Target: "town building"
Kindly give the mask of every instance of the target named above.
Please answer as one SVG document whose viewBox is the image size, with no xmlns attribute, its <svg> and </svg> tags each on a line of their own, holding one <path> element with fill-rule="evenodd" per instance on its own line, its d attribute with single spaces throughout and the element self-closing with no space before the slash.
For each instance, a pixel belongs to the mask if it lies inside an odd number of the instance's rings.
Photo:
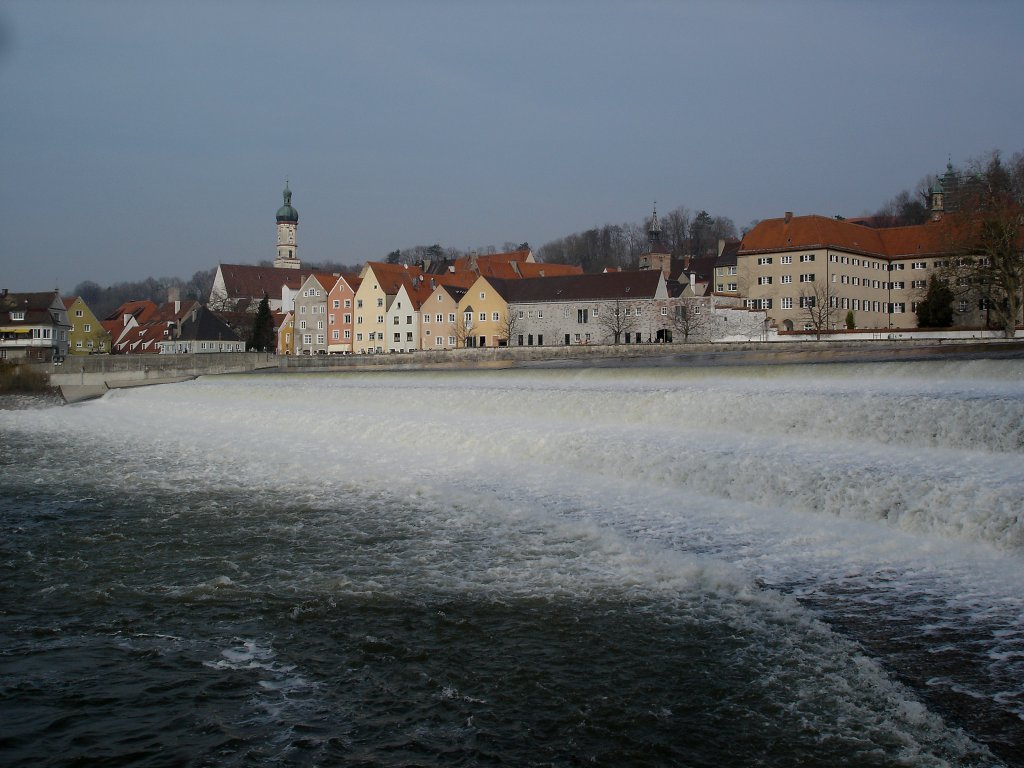
<svg viewBox="0 0 1024 768">
<path fill-rule="evenodd" d="M 328 327 L 329 331 L 328 346 L 328 354 L 350 354 L 353 350 L 355 293 L 361 283 L 360 278 L 354 275 L 341 274 L 328 294 Z"/>
<path fill-rule="evenodd" d="M 21 359 L 41 361 L 61 361 L 68 353 L 68 335 L 70 328 L 66 306 L 57 291 L 25 293 L 13 293 L 0 288 L 0 359 Z"/>
<path fill-rule="evenodd" d="M 307 355 L 328 354 L 328 309 L 329 293 L 340 277 L 340 273 L 310 273 L 302 284 L 294 300 L 294 330 L 292 354 Z"/>
<path fill-rule="evenodd" d="M 955 257 L 949 218 L 937 217 L 922 225 L 885 228 L 877 228 L 821 216 L 795 216 L 788 211 L 783 217 L 763 220 L 745 235 L 736 255 L 736 274 L 725 277 L 726 292 L 740 296 L 748 307 L 767 311 L 771 324 L 781 331 L 837 330 L 845 327 L 848 316 L 856 329 L 907 329 L 916 327 L 916 305 L 925 295 L 929 277 L 941 275 Z M 955 304 L 954 327 L 984 327 L 987 321 L 985 305 L 965 294 Z"/>
<path fill-rule="evenodd" d="M 68 350 L 71 355 L 103 354 L 111 352 L 111 336 L 81 296 L 64 298 L 63 302 L 67 311 L 70 328 L 68 334 Z"/>
<path fill-rule="evenodd" d="M 670 297 L 665 277 L 661 268 L 632 272 L 618 272 L 517 280 L 490 280 L 486 283 L 505 303 L 504 309 L 497 311 L 506 318 L 500 321 L 506 336 L 511 330 L 511 338 L 499 339 L 499 345 L 506 343 L 515 346 L 670 342 L 673 338 L 672 315 L 677 300 Z M 475 301 L 483 287 L 477 281 L 467 295 Z"/>
</svg>

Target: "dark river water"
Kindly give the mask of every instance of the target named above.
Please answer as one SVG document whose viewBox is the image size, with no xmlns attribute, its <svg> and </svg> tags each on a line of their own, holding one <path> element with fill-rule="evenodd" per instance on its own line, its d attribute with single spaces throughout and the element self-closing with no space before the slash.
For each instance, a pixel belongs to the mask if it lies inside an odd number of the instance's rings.
<svg viewBox="0 0 1024 768">
<path fill-rule="evenodd" d="M 123 391 L 77 406 L 0 411 L 0 765 L 689 766 L 1024 766 L 1024 361 L 991 360 L 718 368 L 632 368 L 235 376 Z"/>
</svg>

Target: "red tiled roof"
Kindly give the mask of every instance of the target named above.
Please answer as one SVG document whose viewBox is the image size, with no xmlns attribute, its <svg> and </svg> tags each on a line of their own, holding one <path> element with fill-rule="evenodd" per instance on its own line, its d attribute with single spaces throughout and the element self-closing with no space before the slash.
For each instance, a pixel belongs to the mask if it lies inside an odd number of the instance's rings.
<svg viewBox="0 0 1024 768">
<path fill-rule="evenodd" d="M 763 220 L 744 236 L 739 249 L 740 254 L 819 248 L 831 248 L 889 259 L 915 255 L 945 253 L 950 250 L 950 230 L 948 224 L 933 222 L 913 226 L 879 229 L 816 215 Z"/>
</svg>

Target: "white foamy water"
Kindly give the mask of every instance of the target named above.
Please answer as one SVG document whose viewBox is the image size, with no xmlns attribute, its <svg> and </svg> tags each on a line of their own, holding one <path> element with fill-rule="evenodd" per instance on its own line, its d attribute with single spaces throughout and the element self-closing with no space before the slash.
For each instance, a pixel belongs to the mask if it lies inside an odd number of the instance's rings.
<svg viewBox="0 0 1024 768">
<path fill-rule="evenodd" d="M 183 384 L 111 393 L 101 401 L 46 411 L 0 412 L 0 434 L 36 435 L 38 452 L 56 440 L 91 444 L 94 449 L 66 455 L 72 467 L 30 462 L 34 476 L 21 483 L 58 484 L 70 476 L 81 497 L 106 494 L 111 479 L 144 505 L 153 500 L 146 524 L 165 525 L 178 516 L 226 517 L 254 533 L 280 525 L 296 543 L 274 588 L 297 594 L 292 618 L 328 611 L 339 596 L 446 595 L 492 601 L 613 601 L 666 611 L 684 623 L 712 620 L 765 643 L 766 666 L 751 678 L 793 718 L 824 737 L 894 745 L 907 763 L 941 765 L 974 747 L 919 699 L 933 690 L 975 701 L 1012 721 L 1024 722 L 1024 366 L 1014 360 L 973 362 L 688 369 L 682 368 L 214 377 Z M 210 670 L 258 670 L 262 689 L 317 688 L 315 674 L 278 661 L 267 643 L 241 638 L 204 663 Z M 217 563 L 217 576 L 192 584 L 166 583 L 153 588 L 176 599 L 213 603 L 262 588 L 245 563 Z M 916 694 L 899 681 L 901 666 L 931 661 Z M 251 496 L 254 513 L 219 506 L 220 494 Z M 473 701 L 476 693 L 446 686 L 438 696 Z M 182 507 L 165 501 L 171 495 L 193 500 L 207 492 L 211 500 Z M 842 713 L 841 720 L 822 720 L 824 711 Z M 958 664 L 938 662 L 948 652 Z"/>
</svg>

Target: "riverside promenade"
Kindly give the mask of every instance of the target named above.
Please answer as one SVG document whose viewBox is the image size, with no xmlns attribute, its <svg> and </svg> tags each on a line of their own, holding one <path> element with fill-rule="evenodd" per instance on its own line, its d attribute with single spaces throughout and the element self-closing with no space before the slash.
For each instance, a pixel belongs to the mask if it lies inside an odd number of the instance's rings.
<svg viewBox="0 0 1024 768">
<path fill-rule="evenodd" d="M 271 372 L 462 369 L 494 369 L 520 367 L 568 367 L 641 365 L 656 366 L 695 365 L 756 365 L 932 359 L 961 359 L 1004 357 L 1024 359 L 1024 339 L 949 340 L 917 339 L 896 341 L 886 340 L 709 343 L 693 344 L 585 345 L 533 347 L 501 347 L 363 355 L 283 356 L 266 353 L 220 353 L 177 355 L 126 355 L 69 357 L 63 364 L 38 366 L 69 403 L 102 396 L 109 389 L 178 382 L 202 376 L 266 371 Z"/>
</svg>

